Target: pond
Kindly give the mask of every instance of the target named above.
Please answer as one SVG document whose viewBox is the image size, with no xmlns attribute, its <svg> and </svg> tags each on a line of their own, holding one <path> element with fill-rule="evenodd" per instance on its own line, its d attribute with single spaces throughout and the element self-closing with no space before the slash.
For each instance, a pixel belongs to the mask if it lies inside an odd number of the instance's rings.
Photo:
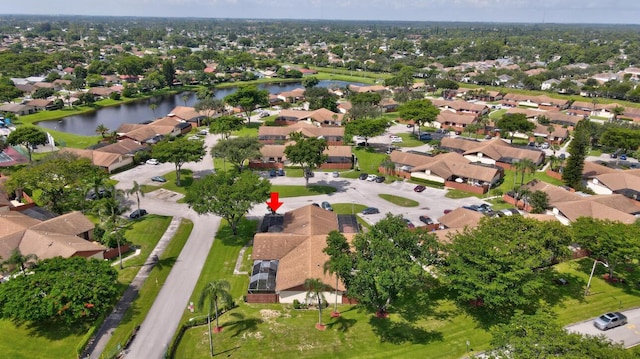
<svg viewBox="0 0 640 359">
<path fill-rule="evenodd" d="M 90 113 L 66 117 L 58 121 L 41 121 L 37 125 L 46 129 L 51 129 L 81 135 L 96 135 L 95 129 L 101 124 L 114 131 L 123 123 L 143 123 L 166 115 L 177 106 L 194 106 L 198 101 L 194 92 L 186 92 L 173 95 L 158 96 L 116 106 L 105 107 Z M 301 83 L 284 83 L 282 84 L 260 84 L 259 88 L 268 90 L 272 95 L 302 87 Z M 350 84 L 362 85 L 343 81 L 321 80 L 317 86 L 332 88 L 345 87 Z M 229 88 L 216 89 L 213 97 L 221 99 L 237 90 L 233 87 Z M 152 108 L 151 104 L 155 104 L 156 108 Z"/>
</svg>

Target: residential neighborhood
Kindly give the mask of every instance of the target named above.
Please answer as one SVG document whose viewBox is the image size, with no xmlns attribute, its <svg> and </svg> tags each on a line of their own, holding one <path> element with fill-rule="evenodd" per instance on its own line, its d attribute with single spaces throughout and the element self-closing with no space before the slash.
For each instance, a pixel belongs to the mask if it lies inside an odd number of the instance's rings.
<svg viewBox="0 0 640 359">
<path fill-rule="evenodd" d="M 623 35 L 636 40 L 625 28 L 599 29 L 600 40 L 584 40 L 584 27 L 570 27 L 567 43 L 586 62 L 570 61 L 567 48 L 551 51 L 555 42 L 544 38 L 533 51 L 521 33 L 500 45 L 465 25 L 445 36 L 430 24 L 384 29 L 345 21 L 325 25 L 231 20 L 209 23 L 191 19 L 79 19 L 7 16 L 0 45 L 0 184 L 0 323 L 17 343 L 33 335 L 19 323 L 47 323 L 37 330 L 61 330 L 60 338 L 39 334 L 35 340 L 46 350 L 0 346 L 17 357 L 146 358 L 200 358 L 224 353 L 239 357 L 304 356 L 472 358 L 490 355 L 524 357 L 528 345 L 508 327 L 550 320 L 537 345 L 555 356 L 553 338 L 583 354 L 600 347 L 605 357 L 635 357 L 640 339 L 630 334 L 640 321 L 633 308 L 640 306 L 638 220 L 640 213 L 640 113 L 635 48 L 613 40 Z M 590 330 L 577 325 L 621 313 L 629 323 Z M 611 50 L 611 56 L 586 58 L 594 43 Z M 491 30 L 505 36 L 515 30 L 507 24 Z M 565 31 L 550 25 L 546 30 L 527 29 L 526 33 Z M 90 272 L 77 271 L 78 262 L 94 269 Z M 56 281 L 49 271 L 62 273 Z"/>
</svg>

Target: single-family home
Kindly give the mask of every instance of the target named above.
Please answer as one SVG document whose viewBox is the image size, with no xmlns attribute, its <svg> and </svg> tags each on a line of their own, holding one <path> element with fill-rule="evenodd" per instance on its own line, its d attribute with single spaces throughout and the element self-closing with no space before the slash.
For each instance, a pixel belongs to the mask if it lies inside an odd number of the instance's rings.
<svg viewBox="0 0 640 359">
<path fill-rule="evenodd" d="M 320 127 L 306 121 L 302 121 L 288 126 L 260 126 L 258 132 L 258 139 L 265 144 L 283 144 L 290 136 L 294 131 L 300 133 L 306 137 L 324 138 L 327 142 L 328 145 L 342 145 L 344 141 L 344 127 Z"/>
<path fill-rule="evenodd" d="M 329 232 L 335 230 L 343 232 L 349 241 L 358 229 L 350 224 L 354 221 L 353 215 L 342 216 L 312 205 L 308 205 L 287 212 L 283 215 L 269 215 L 264 217 L 260 232 L 254 236 L 252 257 L 254 261 L 250 274 L 250 279 L 246 301 L 252 303 L 292 303 L 295 299 L 303 303 L 306 297 L 305 280 L 309 278 L 319 278 L 327 288 L 323 294 L 327 301 L 349 302 L 345 295 L 346 289 L 343 283 L 333 274 L 322 270 L 329 257 L 323 250 L 326 246 L 326 239 Z"/>
<path fill-rule="evenodd" d="M 340 126 L 345 115 L 341 113 L 336 113 L 325 108 L 321 108 L 313 111 L 297 110 L 284 109 L 280 111 L 275 121 L 276 124 L 282 126 L 291 125 L 305 120 L 313 122 L 321 126 Z"/>
<path fill-rule="evenodd" d="M 443 138 L 440 144 L 440 148 L 461 153 L 472 162 L 480 162 L 486 164 L 499 166 L 509 170 L 512 165 L 521 160 L 529 159 L 537 166 L 541 165 L 544 161 L 546 154 L 542 151 L 514 147 L 501 139 L 495 139 L 482 142 L 459 138 Z"/>
</svg>

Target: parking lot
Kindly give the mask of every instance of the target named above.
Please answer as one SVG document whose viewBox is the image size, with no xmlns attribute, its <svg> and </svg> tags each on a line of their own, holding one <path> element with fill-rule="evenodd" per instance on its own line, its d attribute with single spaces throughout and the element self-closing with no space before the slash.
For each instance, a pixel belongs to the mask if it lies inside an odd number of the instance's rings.
<svg viewBox="0 0 640 359">
<path fill-rule="evenodd" d="M 627 317 L 628 321 L 626 325 L 604 331 L 602 331 L 593 326 L 593 322 L 595 318 L 565 327 L 566 331 L 595 336 L 603 335 L 613 342 L 622 343 L 626 349 L 640 344 L 640 309 L 634 309 L 622 312 Z"/>
</svg>

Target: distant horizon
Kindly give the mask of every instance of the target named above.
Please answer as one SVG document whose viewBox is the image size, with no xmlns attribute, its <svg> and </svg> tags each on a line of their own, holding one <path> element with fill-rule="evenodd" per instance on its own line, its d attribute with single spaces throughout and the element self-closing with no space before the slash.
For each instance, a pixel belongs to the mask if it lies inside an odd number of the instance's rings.
<svg viewBox="0 0 640 359">
<path fill-rule="evenodd" d="M 539 0 L 535 2 L 524 0 L 314 0 L 102 0 L 98 3 L 85 0 L 65 0 L 64 4 L 48 0 L 22 0 L 3 3 L 3 15 L 120 17 L 249 20 L 365 21 L 400 22 L 478 23 L 515 24 L 599 25 L 640 25 L 640 2 L 625 0 L 567 0 Z"/>
<path fill-rule="evenodd" d="M 336 19 L 292 18 L 253 18 L 231 17 L 209 17 L 187 16 L 164 16 L 142 15 L 96 15 L 74 14 L 43 14 L 9 13 L 0 13 L 0 17 L 8 17 L 12 16 L 19 17 L 49 17 L 54 18 L 58 17 L 101 18 L 162 19 L 193 20 L 214 20 L 237 21 L 287 21 L 338 22 L 374 22 L 397 23 L 415 23 L 464 24 L 484 24 L 507 25 L 557 25 L 580 26 L 587 26 L 591 25 L 600 26 L 613 26 L 617 27 L 632 26 L 639 27 L 640 23 L 598 23 L 576 22 L 542 22 L 494 21 L 460 20 L 456 21 L 450 20 L 396 20 L 374 19 Z"/>
</svg>

